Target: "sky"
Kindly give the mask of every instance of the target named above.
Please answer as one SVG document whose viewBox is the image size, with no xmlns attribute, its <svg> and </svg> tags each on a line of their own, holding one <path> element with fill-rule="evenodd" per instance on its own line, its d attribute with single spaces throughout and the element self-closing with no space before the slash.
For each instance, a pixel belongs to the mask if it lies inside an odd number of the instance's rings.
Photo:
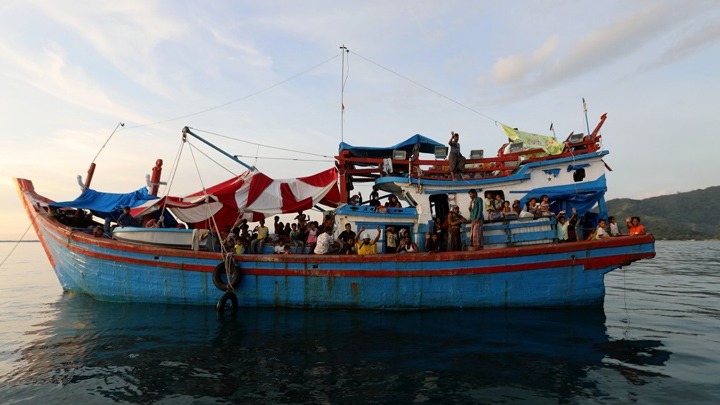
<svg viewBox="0 0 720 405">
<path fill-rule="evenodd" d="M 451 130 L 460 133 L 463 152 L 481 148 L 492 156 L 506 139 L 499 123 L 548 136 L 551 121 L 559 140 L 574 132 L 587 132 L 582 100 L 586 100 L 590 129 L 604 112 L 609 116 L 601 132 L 609 166 L 607 198 L 645 198 L 720 185 L 715 169 L 720 123 L 720 1 L 588 1 L 584 0 L 504 1 L 151 1 L 5 0 L 0 8 L 0 240 L 21 237 L 31 224 L 19 203 L 12 177 L 32 179 L 38 192 L 59 202 L 79 196 L 78 175 L 85 177 L 90 162 L 98 164 L 91 188 L 109 192 L 127 192 L 142 187 L 156 159 L 162 158 L 171 195 L 193 192 L 242 172 L 245 168 L 207 149 L 183 146 L 181 132 L 184 126 L 276 179 L 310 175 L 332 166 L 339 142 L 369 146 L 389 146 L 418 133 L 446 143 Z M 343 62 L 340 46 L 349 49 Z M 177 173 L 170 176 L 177 160 Z"/>
</svg>

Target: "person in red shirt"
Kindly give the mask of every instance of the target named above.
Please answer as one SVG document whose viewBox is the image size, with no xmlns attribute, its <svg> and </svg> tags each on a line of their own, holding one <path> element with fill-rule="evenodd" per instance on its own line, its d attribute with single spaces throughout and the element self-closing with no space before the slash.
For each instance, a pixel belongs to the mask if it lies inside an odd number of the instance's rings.
<svg viewBox="0 0 720 405">
<path fill-rule="evenodd" d="M 630 235 L 644 235 L 646 232 L 644 226 L 640 222 L 640 218 L 636 216 L 626 218 L 626 224 Z"/>
</svg>

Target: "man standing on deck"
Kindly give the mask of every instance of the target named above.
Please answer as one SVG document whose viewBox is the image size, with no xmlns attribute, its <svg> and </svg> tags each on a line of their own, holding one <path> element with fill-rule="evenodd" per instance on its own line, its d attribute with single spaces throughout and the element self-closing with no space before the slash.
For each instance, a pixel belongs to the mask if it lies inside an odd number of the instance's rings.
<svg viewBox="0 0 720 405">
<path fill-rule="evenodd" d="M 451 179 L 454 180 L 458 179 L 462 179 L 462 174 L 464 170 L 466 160 L 464 156 L 461 154 L 459 140 L 459 134 L 451 131 L 451 137 L 448 143 L 450 147 L 448 158 Z"/>
<path fill-rule="evenodd" d="M 483 228 L 482 203 L 479 198 L 475 189 L 470 189 L 468 192 L 471 199 L 469 209 L 469 220 L 471 224 L 470 237 L 470 249 L 473 250 L 482 249 L 483 245 Z"/>
</svg>

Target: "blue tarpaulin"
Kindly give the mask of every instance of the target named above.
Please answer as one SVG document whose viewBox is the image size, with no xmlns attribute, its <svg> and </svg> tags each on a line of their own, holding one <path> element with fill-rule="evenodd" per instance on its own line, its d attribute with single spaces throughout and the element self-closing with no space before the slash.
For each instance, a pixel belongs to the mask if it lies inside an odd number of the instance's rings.
<svg viewBox="0 0 720 405">
<path fill-rule="evenodd" d="M 159 198 L 150 194 L 145 186 L 133 192 L 127 193 L 110 193 L 100 192 L 90 189 L 86 189 L 79 197 L 72 201 L 58 202 L 48 204 L 54 208 L 65 208 L 88 209 L 92 211 L 94 215 L 104 218 L 108 217 L 117 218 L 122 208 L 127 206 L 132 208 L 150 200 Z"/>
<path fill-rule="evenodd" d="M 421 135 L 417 134 L 404 141 L 395 145 L 387 147 L 376 147 L 352 146 L 344 142 L 340 143 L 339 148 L 339 152 L 346 150 L 356 157 L 381 158 L 391 157 L 394 150 L 405 150 L 409 157 L 416 146 L 421 153 L 435 153 L 435 147 L 446 145 Z"/>
<path fill-rule="evenodd" d="M 587 213 L 597 204 L 600 218 L 607 218 L 607 213 L 604 201 L 604 195 L 607 190 L 605 177 L 604 175 L 594 181 L 580 184 L 576 184 L 535 189 L 528 193 L 526 197 L 521 200 L 521 205 L 527 203 L 530 197 L 534 197 L 539 200 L 542 195 L 547 195 L 552 203 L 551 210 L 556 214 L 561 210 L 566 210 L 568 218 L 572 208 L 576 208 L 578 217 L 581 217 Z"/>
</svg>

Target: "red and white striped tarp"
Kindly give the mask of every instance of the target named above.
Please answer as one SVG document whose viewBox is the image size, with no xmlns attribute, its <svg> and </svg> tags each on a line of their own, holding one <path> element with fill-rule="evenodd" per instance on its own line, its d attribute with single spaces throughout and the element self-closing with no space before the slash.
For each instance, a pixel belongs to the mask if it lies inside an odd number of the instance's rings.
<svg viewBox="0 0 720 405">
<path fill-rule="evenodd" d="M 206 228 L 212 226 L 210 220 L 212 216 L 221 229 L 226 225 L 231 225 L 239 218 L 245 218 L 251 221 L 256 221 L 267 216 L 308 210 L 319 204 L 335 208 L 340 202 L 339 190 L 337 186 L 338 172 L 334 167 L 330 169 L 305 177 L 275 180 L 258 171 L 247 171 L 240 175 L 208 188 L 182 197 L 165 197 L 159 200 L 154 200 L 132 209 L 131 214 L 135 217 L 149 214 L 162 208 L 164 204 L 181 221 L 192 224 L 196 228 Z"/>
</svg>

